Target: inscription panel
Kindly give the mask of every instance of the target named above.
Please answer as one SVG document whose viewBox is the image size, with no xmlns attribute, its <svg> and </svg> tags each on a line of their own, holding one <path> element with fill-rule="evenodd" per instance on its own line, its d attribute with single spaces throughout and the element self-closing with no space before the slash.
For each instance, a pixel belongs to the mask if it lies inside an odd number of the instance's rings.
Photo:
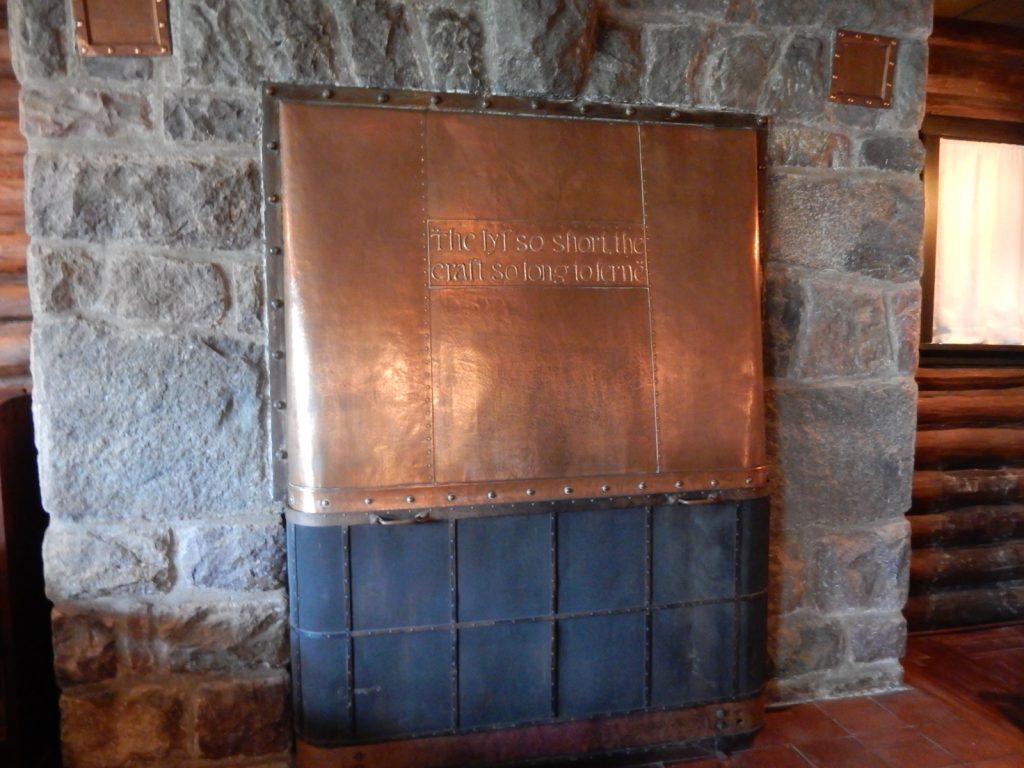
<svg viewBox="0 0 1024 768">
<path fill-rule="evenodd" d="M 757 252 L 757 143 L 755 131 L 618 121 L 445 112 L 281 100 L 278 109 L 281 142 L 280 201 L 287 371 L 288 501 L 306 512 L 347 512 L 622 495 L 762 484 L 765 480 Z"/>
</svg>

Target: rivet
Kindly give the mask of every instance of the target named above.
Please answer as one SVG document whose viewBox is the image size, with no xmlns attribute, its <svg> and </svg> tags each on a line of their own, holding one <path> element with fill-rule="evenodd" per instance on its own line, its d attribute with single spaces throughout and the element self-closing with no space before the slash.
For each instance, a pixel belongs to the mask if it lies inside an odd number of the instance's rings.
<svg viewBox="0 0 1024 768">
<path fill-rule="evenodd" d="M 532 99 L 529 103 L 530 108 L 534 110 L 538 110 L 542 108 L 542 103 L 536 99 Z"/>
<path fill-rule="evenodd" d="M 110 55 L 114 54 L 114 48 L 112 47 L 108 47 L 106 48 L 106 52 L 109 56 Z"/>
<path fill-rule="evenodd" d="M 486 109 L 488 108 L 493 104 L 489 98 L 483 98 L 480 103 L 481 108 Z"/>
<path fill-rule="evenodd" d="M 531 488 L 527 488 L 525 492 L 527 496 L 532 496 L 536 493 L 535 489 Z"/>
<path fill-rule="evenodd" d="M 273 403 L 273 407 L 277 410 L 284 410 L 286 407 L 286 403 L 282 400 L 278 400 Z"/>
<path fill-rule="evenodd" d="M 439 105 L 442 101 L 442 96 L 435 94 L 429 98 L 430 104 L 435 106 Z"/>
<path fill-rule="evenodd" d="M 82 54 L 86 54 L 88 53 L 88 49 L 87 46 L 81 46 L 80 51 Z"/>
<path fill-rule="evenodd" d="M 268 202 L 274 204 L 278 203 L 280 200 L 280 196 L 276 194 L 272 194 L 267 197 Z"/>
<path fill-rule="evenodd" d="M 747 485 L 751 485 L 753 482 L 753 478 L 751 477 L 747 477 L 745 478 L 745 482 Z"/>
<path fill-rule="evenodd" d="M 837 80 L 839 79 L 839 75 L 833 75 L 832 78 L 833 80 Z"/>
<path fill-rule="evenodd" d="M 405 497 L 405 499 L 406 503 L 411 504 L 415 502 L 415 497 L 411 495 Z"/>
<path fill-rule="evenodd" d="M 496 498 L 497 496 L 496 492 L 492 490 L 487 493 L 487 498 L 492 499 Z"/>
<path fill-rule="evenodd" d="M 646 489 L 647 485 L 645 482 L 641 482 L 637 484 L 638 489 L 642 490 Z"/>
<path fill-rule="evenodd" d="M 329 99 L 333 96 L 333 92 L 329 89 L 325 89 L 321 91 L 321 97 L 325 99 Z"/>
<path fill-rule="evenodd" d="M 279 143 L 276 141 L 268 141 L 266 144 L 266 148 L 270 151 L 277 151 L 279 148 Z"/>
<path fill-rule="evenodd" d="M 287 500 L 289 505 L 293 505 L 295 504 L 295 500 L 293 496 L 289 496 Z"/>
<path fill-rule="evenodd" d="M 680 113 L 676 110 L 672 110 L 669 114 L 669 118 L 672 119 L 676 119 L 680 117 Z"/>
<path fill-rule="evenodd" d="M 610 486 L 606 484 L 605 484 L 601 486 L 601 491 L 605 493 L 609 492 L 610 490 Z"/>
<path fill-rule="evenodd" d="M 142 53 L 141 48 L 137 47 L 135 49 L 134 47 L 134 52 L 137 56 L 138 55 Z"/>
<path fill-rule="evenodd" d="M 573 490 L 571 486 L 566 486 L 563 488 L 563 492 L 567 495 L 573 494 Z"/>
<path fill-rule="evenodd" d="M 724 709 L 720 708 L 716 710 L 715 714 L 717 718 L 723 718 L 727 715 Z"/>
<path fill-rule="evenodd" d="M 891 68 L 895 67 L 895 63 L 897 63 L 893 60 L 890 60 L 888 66 Z"/>
<path fill-rule="evenodd" d="M 862 39 L 862 35 L 860 34 L 856 34 L 855 37 L 857 40 Z"/>
<path fill-rule="evenodd" d="M 586 114 L 589 110 L 589 106 L 586 104 L 581 104 L 578 106 L 578 110 L 580 114 Z"/>
<path fill-rule="evenodd" d="M 282 449 L 277 451 L 277 458 L 282 461 L 286 460 L 288 455 L 286 450 Z"/>
<path fill-rule="evenodd" d="M 275 309 L 279 309 L 283 307 L 283 299 L 276 298 L 271 301 L 271 307 Z"/>
<path fill-rule="evenodd" d="M 160 48 L 160 52 L 162 53 L 166 53 L 169 51 L 168 50 L 167 46 L 161 46 Z"/>
<path fill-rule="evenodd" d="M 448 493 L 446 497 L 448 501 L 453 501 L 457 499 L 456 494 L 452 493 Z"/>
<path fill-rule="evenodd" d="M 716 487 L 720 484 L 719 483 L 716 479 L 712 479 L 709 483 L 711 487 Z"/>
<path fill-rule="evenodd" d="M 161 29 L 167 28 L 166 27 L 166 23 L 164 22 L 159 22 L 158 24 L 158 28 Z"/>
<path fill-rule="evenodd" d="M 387 93 L 382 92 L 378 94 L 376 98 L 377 102 L 382 104 L 388 102 L 390 97 Z"/>
<path fill-rule="evenodd" d="M 325 498 L 326 499 L 322 499 L 319 503 L 322 508 L 327 508 L 331 505 L 329 500 Z"/>
<path fill-rule="evenodd" d="M 365 497 L 363 501 L 364 505 L 370 505 L 373 503 L 373 499 L 370 497 Z"/>
<path fill-rule="evenodd" d="M 268 96 L 273 96 L 276 92 L 275 88 L 273 87 L 267 87 L 265 90 L 265 94 Z"/>
<path fill-rule="evenodd" d="M 676 488 L 682 488 L 683 484 L 682 481 L 675 481 L 674 486 Z"/>
<path fill-rule="evenodd" d="M 631 106 L 627 106 L 624 110 L 624 114 L 627 116 L 633 116 L 636 112 L 636 110 Z"/>
<path fill-rule="evenodd" d="M 78 28 L 82 28 L 84 26 L 84 22 L 82 21 L 77 21 L 76 23 L 76 27 Z"/>
<path fill-rule="evenodd" d="M 285 353 L 281 350 L 276 350 L 272 352 L 272 358 L 276 360 L 280 360 L 285 357 Z"/>
</svg>

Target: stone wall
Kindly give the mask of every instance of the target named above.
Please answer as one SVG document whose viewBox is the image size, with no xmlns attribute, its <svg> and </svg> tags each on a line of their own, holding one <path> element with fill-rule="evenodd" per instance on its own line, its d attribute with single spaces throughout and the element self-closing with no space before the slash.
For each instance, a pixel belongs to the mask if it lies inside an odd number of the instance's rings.
<svg viewBox="0 0 1024 768">
<path fill-rule="evenodd" d="M 772 695 L 787 700 L 896 686 L 905 634 L 900 608 L 906 596 L 908 532 L 901 514 L 909 505 L 914 423 L 922 197 L 917 129 L 922 115 L 930 0 L 405 0 L 178 0 L 171 5 L 172 58 L 84 60 L 74 53 L 67 0 L 21 0 L 11 5 L 11 27 L 26 135 L 31 288 L 35 322 L 32 366 L 44 502 L 53 519 L 45 545 L 68 765 L 282 765 L 289 745 L 281 509 L 269 501 L 259 162 L 259 85 L 266 80 L 540 95 L 755 112 L 770 117 L 765 257 L 767 354 L 775 472 L 771 639 Z M 827 101 L 833 34 L 841 26 L 900 38 L 894 104 L 890 111 L 835 105 Z"/>
</svg>

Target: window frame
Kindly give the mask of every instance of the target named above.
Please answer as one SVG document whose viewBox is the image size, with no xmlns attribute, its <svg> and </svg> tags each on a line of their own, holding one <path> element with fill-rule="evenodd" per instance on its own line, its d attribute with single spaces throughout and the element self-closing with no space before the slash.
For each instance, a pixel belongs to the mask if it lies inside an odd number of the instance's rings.
<svg viewBox="0 0 1024 768">
<path fill-rule="evenodd" d="M 935 115 L 925 115 L 920 134 L 926 150 L 923 174 L 925 205 L 923 257 L 921 284 L 922 288 L 920 342 L 921 364 L 1011 366 L 1024 366 L 1024 345 L 942 344 L 932 343 L 938 205 L 939 143 L 942 138 L 1024 145 L 1024 123 L 996 121 Z"/>
</svg>

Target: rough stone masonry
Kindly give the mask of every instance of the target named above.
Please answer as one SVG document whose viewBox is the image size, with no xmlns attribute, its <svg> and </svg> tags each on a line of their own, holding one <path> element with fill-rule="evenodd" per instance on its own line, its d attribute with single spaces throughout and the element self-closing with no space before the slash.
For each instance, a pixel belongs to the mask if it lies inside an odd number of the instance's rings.
<svg viewBox="0 0 1024 768">
<path fill-rule="evenodd" d="M 181 0 L 171 3 L 172 57 L 83 59 L 74 51 L 68 0 L 12 0 L 9 18 L 26 135 L 36 421 L 45 507 L 53 517 L 44 552 L 62 697 L 64 754 L 67 766 L 285 766 L 290 741 L 281 512 L 269 492 L 259 147 L 261 82 L 275 81 L 537 95 L 756 113 L 770 117 L 765 242 L 766 338 L 774 472 L 770 696 L 785 700 L 865 691 L 898 685 L 905 630 L 900 611 L 907 589 L 908 530 L 902 515 L 910 504 L 922 214 L 920 126 L 931 6 L 929 0 Z M 895 36 L 900 44 L 892 110 L 833 105 L 827 99 L 834 31 L 841 27 Z"/>
</svg>

